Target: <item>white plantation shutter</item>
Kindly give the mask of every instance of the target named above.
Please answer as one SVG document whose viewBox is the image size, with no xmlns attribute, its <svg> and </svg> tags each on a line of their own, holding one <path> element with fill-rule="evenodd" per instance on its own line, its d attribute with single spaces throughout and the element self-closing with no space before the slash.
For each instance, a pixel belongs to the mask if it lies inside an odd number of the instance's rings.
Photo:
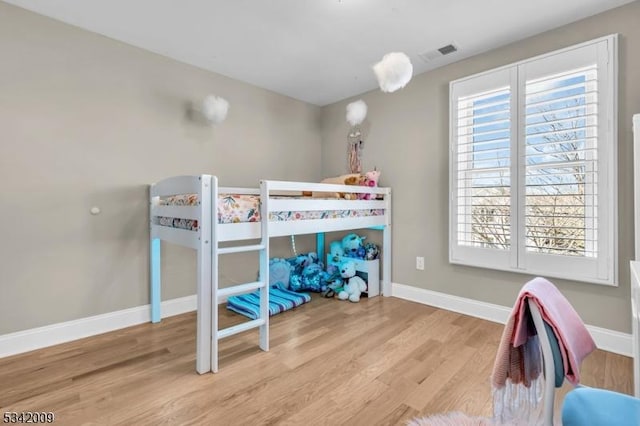
<svg viewBox="0 0 640 426">
<path fill-rule="evenodd" d="M 510 121 L 510 89 L 506 87 L 492 91 L 460 98 L 458 102 L 458 151 L 457 156 L 458 178 L 458 243 L 464 245 L 502 249 L 508 249 L 510 244 L 510 158 L 511 154 Z"/>
<path fill-rule="evenodd" d="M 450 88 L 454 100 L 451 105 L 452 141 L 451 165 L 452 181 L 451 222 L 450 237 L 453 242 L 450 253 L 452 261 L 459 261 L 478 266 L 500 267 L 503 263 L 510 263 L 512 238 L 512 175 L 514 170 L 512 142 L 516 135 L 512 120 L 515 103 L 513 91 L 517 76 L 514 70 L 505 69 L 488 75 L 474 76 Z"/>
<path fill-rule="evenodd" d="M 593 64 L 585 68 L 526 82 L 525 121 L 525 210 L 526 250 L 532 252 L 591 257 L 597 257 L 597 228 L 598 220 L 597 209 L 597 130 L 598 102 L 597 65 Z"/>
<path fill-rule="evenodd" d="M 615 214 L 616 195 L 615 162 L 615 35 L 474 76 L 452 82 L 450 86 L 451 153 L 450 158 L 450 262 L 607 284 L 615 284 L 617 267 L 615 256 L 616 235 Z"/>
</svg>

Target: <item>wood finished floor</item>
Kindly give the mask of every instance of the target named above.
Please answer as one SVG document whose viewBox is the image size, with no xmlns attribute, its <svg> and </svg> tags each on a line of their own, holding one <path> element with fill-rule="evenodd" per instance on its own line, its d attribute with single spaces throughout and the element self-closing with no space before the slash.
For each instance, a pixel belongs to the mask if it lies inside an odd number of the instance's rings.
<svg viewBox="0 0 640 426">
<path fill-rule="evenodd" d="M 222 341 L 220 373 L 199 376 L 195 372 L 195 313 L 190 313 L 166 319 L 158 324 L 146 324 L 0 360 L 0 411 L 54 411 L 57 424 L 142 425 L 170 424 L 175 425 L 399 425 L 418 415 L 457 410 L 473 415 L 489 416 L 491 412 L 489 377 L 502 329 L 502 325 L 394 298 L 373 298 L 356 304 L 315 297 L 311 303 L 271 318 L 271 351 L 263 352 L 258 349 L 257 329 Z M 582 371 L 584 384 L 628 393 L 632 393 L 632 359 L 602 351 L 596 351 L 585 360 Z M 221 321 L 225 326 L 244 321 L 241 317 L 221 308 Z M 557 397 L 558 402 L 569 388 L 566 384 Z"/>
</svg>

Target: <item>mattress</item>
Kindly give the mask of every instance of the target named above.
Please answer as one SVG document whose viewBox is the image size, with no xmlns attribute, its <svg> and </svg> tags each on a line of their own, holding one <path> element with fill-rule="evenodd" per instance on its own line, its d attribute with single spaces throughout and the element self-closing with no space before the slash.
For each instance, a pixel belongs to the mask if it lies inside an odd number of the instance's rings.
<svg viewBox="0 0 640 426">
<path fill-rule="evenodd" d="M 274 286 L 269 289 L 269 317 L 294 308 L 311 301 L 311 296 L 307 293 L 299 293 Z M 245 316 L 253 320 L 258 319 L 260 315 L 260 299 L 259 290 L 250 293 L 237 296 L 229 296 L 227 303 L 227 309 Z"/>
<path fill-rule="evenodd" d="M 260 195 L 232 194 L 218 194 L 218 223 L 223 224 L 260 221 Z M 384 209 L 348 209 L 344 210 L 291 211 L 270 212 L 269 221 L 285 221 L 319 219 L 329 219 L 384 215 Z M 196 231 L 198 227 L 198 220 L 159 216 L 157 220 L 159 225 L 191 230 Z M 160 198 L 160 205 L 187 206 L 196 206 L 199 202 L 197 194 L 185 194 Z"/>
</svg>

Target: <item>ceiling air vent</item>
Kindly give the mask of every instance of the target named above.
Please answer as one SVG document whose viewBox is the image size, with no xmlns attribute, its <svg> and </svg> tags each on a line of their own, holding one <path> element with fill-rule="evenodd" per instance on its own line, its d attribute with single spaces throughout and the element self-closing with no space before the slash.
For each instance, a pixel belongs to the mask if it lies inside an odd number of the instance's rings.
<svg viewBox="0 0 640 426">
<path fill-rule="evenodd" d="M 441 47 L 437 49 L 420 54 L 419 56 L 422 60 L 426 62 L 430 62 L 443 56 L 456 52 L 459 49 L 453 44 L 448 44 L 448 45 Z"/>
<path fill-rule="evenodd" d="M 437 49 L 442 55 L 446 55 L 457 51 L 457 48 L 452 44 L 450 44 Z"/>
</svg>

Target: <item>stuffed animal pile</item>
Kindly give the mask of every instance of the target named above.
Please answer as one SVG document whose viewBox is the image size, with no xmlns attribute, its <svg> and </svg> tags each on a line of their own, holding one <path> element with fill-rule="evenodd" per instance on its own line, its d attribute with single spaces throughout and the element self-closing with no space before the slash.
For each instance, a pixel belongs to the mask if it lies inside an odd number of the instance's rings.
<svg viewBox="0 0 640 426">
<path fill-rule="evenodd" d="M 324 269 L 324 264 L 318 258 L 316 252 L 312 252 L 307 254 L 302 254 L 288 260 L 291 266 L 291 272 L 289 280 L 289 288 L 294 291 L 306 291 L 321 292 L 327 289 L 327 279 L 329 274 Z"/>
<path fill-rule="evenodd" d="M 331 274 L 324 270 L 324 265 L 318 258 L 316 253 L 312 252 L 307 254 L 301 254 L 295 257 L 287 259 L 275 258 L 270 259 L 269 264 L 269 285 L 291 290 L 296 292 L 307 291 L 322 292 L 327 289 L 327 285 L 335 279 Z"/>
<path fill-rule="evenodd" d="M 327 271 L 329 275 L 327 289 L 323 292 L 323 296 L 328 297 L 332 297 L 336 296 L 342 300 L 349 300 L 353 302 L 359 301 L 361 293 L 367 291 L 367 283 L 360 277 L 356 275 L 356 264 L 355 260 L 373 260 L 379 258 L 379 249 L 377 245 L 373 243 L 368 243 L 364 244 L 365 237 L 353 233 L 345 235 L 340 241 L 334 241 L 330 243 L 329 257 Z"/>
<path fill-rule="evenodd" d="M 288 259 L 272 258 L 269 263 L 269 286 L 276 286 L 298 292 L 305 291 L 322 292 L 323 296 L 328 297 L 337 296 L 340 300 L 359 301 L 362 293 L 367 291 L 367 283 L 356 274 L 356 260 L 373 260 L 378 258 L 379 254 L 378 245 L 371 243 L 364 244 L 365 238 L 354 233 L 350 233 L 339 241 L 330 242 L 329 263 L 326 268 L 315 252 L 299 255 Z"/>
</svg>

